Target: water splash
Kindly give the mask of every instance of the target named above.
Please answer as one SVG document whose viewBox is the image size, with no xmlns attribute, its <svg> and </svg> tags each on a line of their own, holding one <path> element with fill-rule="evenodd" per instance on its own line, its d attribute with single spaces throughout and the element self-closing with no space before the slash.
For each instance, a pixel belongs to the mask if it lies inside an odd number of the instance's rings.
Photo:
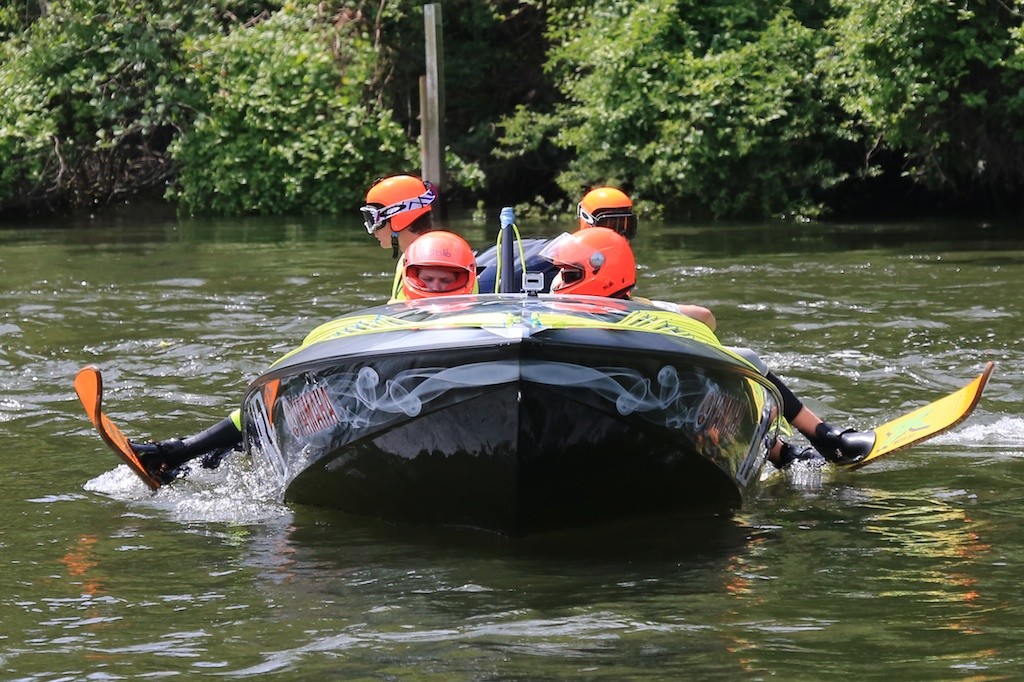
<svg viewBox="0 0 1024 682">
<path fill-rule="evenodd" d="M 1016 450 L 1019 456 L 1024 450 L 1024 417 L 1007 416 L 985 419 L 983 415 L 978 415 L 970 421 L 932 440 L 936 444 L 985 448 L 988 453 L 988 448 L 1006 451 Z"/>
<path fill-rule="evenodd" d="M 249 458 L 240 455 L 228 457 L 216 470 L 203 469 L 196 464 L 186 476 L 162 487 L 154 493 L 123 464 L 86 482 L 84 489 L 135 506 L 146 507 L 166 513 L 174 520 L 184 523 L 217 523 L 250 524 L 288 515 L 292 512 L 283 501 L 283 489 L 275 483 L 277 478 L 254 466 Z"/>
</svg>

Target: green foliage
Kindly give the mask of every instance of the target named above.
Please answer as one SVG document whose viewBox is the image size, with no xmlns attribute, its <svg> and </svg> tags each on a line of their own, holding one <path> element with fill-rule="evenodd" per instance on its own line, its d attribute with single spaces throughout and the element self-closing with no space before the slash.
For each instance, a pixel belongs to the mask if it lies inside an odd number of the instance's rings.
<svg viewBox="0 0 1024 682">
<path fill-rule="evenodd" d="M 842 178 L 842 173 L 820 151 L 837 142 L 835 124 L 811 75 L 821 36 L 803 25 L 785 3 L 688 2 L 684 0 L 604 0 L 594 3 L 581 22 L 552 53 L 549 64 L 566 99 L 551 115 L 522 111 L 505 120 L 506 151 L 546 139 L 576 155 L 559 177 L 559 184 L 570 197 L 578 196 L 584 187 L 603 182 L 631 187 L 636 194 L 677 209 L 706 210 L 717 216 L 816 215 L 820 210 L 819 195 Z M 578 9 L 565 14 L 577 18 Z"/>
<path fill-rule="evenodd" d="M 621 185 L 654 210 L 724 217 L 816 217 L 871 193 L 927 189 L 927 198 L 1003 200 L 1013 207 L 1024 177 L 1024 0 L 953 2 L 946 0 L 764 0 L 443 0 L 449 183 L 452 195 L 511 204 L 533 195 L 546 215 L 560 212 L 596 182 Z M 423 11 L 421 3 L 328 0 L 314 5 L 276 0 L 35 0 L 0 4 L 0 210 L 83 207 L 164 189 L 186 212 L 247 213 L 350 211 L 376 176 L 418 167 L 418 80 L 423 71 Z"/>
<path fill-rule="evenodd" d="M 175 141 L 172 151 L 182 170 L 172 194 L 186 211 L 223 213 L 336 213 L 357 207 L 368 184 L 378 175 L 411 166 L 416 152 L 390 114 L 366 98 L 364 90 L 373 77 L 375 65 L 373 46 L 359 23 L 324 14 L 317 6 L 287 7 L 257 25 L 188 43 L 189 85 L 201 96 L 200 113 L 191 129 Z"/>
<path fill-rule="evenodd" d="M 233 2 L 195 3 L 185 0 L 146 2 L 139 0 L 52 0 L 40 16 L 15 16 L 24 30 L 3 44 L 0 60 L 0 82 L 8 84 L 18 103 L 7 100 L 0 107 L 0 155 L 4 168 L 0 186 L 0 199 L 6 206 L 27 209 L 49 206 L 87 206 L 163 185 L 174 169 L 165 148 L 172 137 L 193 114 L 196 101 L 187 85 L 180 57 L 182 41 L 187 33 L 217 31 L 239 11 L 263 11 L 263 3 Z M 5 13 L 6 26 L 13 26 L 11 18 Z"/>
<path fill-rule="evenodd" d="M 467 161 L 453 152 L 448 148 L 445 155 L 445 164 L 449 183 L 455 187 L 472 192 L 479 192 L 485 189 L 487 179 L 485 173 L 478 164 Z"/>
<path fill-rule="evenodd" d="M 470 164 L 486 177 L 488 195 L 511 194 L 510 183 L 520 185 L 549 184 L 557 168 L 558 159 L 519 154 L 504 156 L 491 154 L 499 135 L 497 123 L 517 105 L 527 103 L 534 106 L 551 98 L 555 92 L 551 82 L 543 75 L 545 13 L 550 6 L 568 2 L 564 0 L 442 0 L 442 16 L 446 90 L 445 95 L 446 136 L 449 152 L 460 157 L 459 166 Z M 380 3 L 381 12 L 376 19 L 381 65 L 374 91 L 414 139 L 419 133 L 419 80 L 425 69 L 423 3 L 391 2 Z M 449 165 L 449 194 L 464 200 L 480 191 L 463 183 Z"/>
<path fill-rule="evenodd" d="M 28 26 L 41 15 L 40 3 L 35 2 L 6 0 L 0 7 L 0 41 L 4 41 L 15 35 Z"/>
<path fill-rule="evenodd" d="M 6 209 L 93 205 L 155 187 L 161 191 L 181 168 L 179 181 L 170 192 L 186 210 L 223 213 L 317 211 L 333 212 L 353 205 L 369 180 L 387 170 L 413 167 L 415 151 L 388 111 L 372 103 L 367 93 L 378 67 L 364 18 L 342 3 L 280 8 L 277 2 L 217 0 L 206 4 L 183 0 L 53 0 L 42 17 L 0 14 L 1 27 L 23 29 L 0 47 L 0 80 L 6 96 L 0 104 L 0 202 Z M 468 180 L 476 182 L 472 164 L 460 167 Z"/>
<path fill-rule="evenodd" d="M 0 91 L 5 94 L 0 99 L 0 161 L 0 205 L 14 200 L 21 194 L 30 190 L 30 183 L 40 182 L 50 174 L 46 173 L 47 165 L 52 158 L 53 141 L 55 137 L 57 122 L 47 109 L 45 92 L 37 81 L 19 78 L 17 71 L 0 66 Z"/>
<path fill-rule="evenodd" d="M 936 191 L 966 192 L 979 186 L 1015 188 L 1024 180 L 1024 132 L 1024 82 L 1022 68 L 1021 12 L 1024 3 L 977 2 L 956 4 L 940 0 L 896 0 L 880 3 L 869 0 L 833 0 L 840 14 L 827 26 L 834 44 L 822 54 L 821 65 L 831 97 L 840 103 L 848 117 L 845 124 L 851 137 L 858 140 L 868 161 L 882 150 L 902 156 L 905 172 L 919 184 Z"/>
<path fill-rule="evenodd" d="M 621 185 L 670 208 L 722 217 L 819 216 L 838 204 L 856 205 L 855 195 L 883 188 L 893 194 L 917 187 L 938 198 L 1009 200 L 1024 182 L 1024 28 L 1024 1 L 957 4 L 941 0 L 837 0 L 825 4 L 799 0 L 745 3 L 728 0 L 598 0 L 590 4 L 561 2 L 550 14 L 547 35 L 553 46 L 545 65 L 563 97 L 554 107 L 520 106 L 504 118 L 500 155 L 531 154 L 550 145 L 571 154 L 557 181 L 570 198 L 600 181 Z"/>
</svg>

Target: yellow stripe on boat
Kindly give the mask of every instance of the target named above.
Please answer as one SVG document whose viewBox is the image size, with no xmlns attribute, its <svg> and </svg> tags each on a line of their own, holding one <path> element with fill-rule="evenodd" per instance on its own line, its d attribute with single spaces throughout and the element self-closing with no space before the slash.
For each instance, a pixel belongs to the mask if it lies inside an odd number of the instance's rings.
<svg viewBox="0 0 1024 682">
<path fill-rule="evenodd" d="M 745 365 L 753 366 L 740 356 L 723 346 L 715 334 L 703 323 L 681 314 L 662 310 L 633 310 L 617 321 L 604 320 L 585 313 L 576 314 L 532 311 L 526 314 L 507 312 L 475 312 L 463 315 L 457 313 L 424 319 L 376 314 L 348 316 L 332 320 L 317 327 L 307 335 L 300 346 L 278 359 L 275 364 L 315 344 L 337 339 L 382 332 L 461 328 L 509 328 L 522 325 L 535 329 L 596 329 L 641 331 L 688 339 L 722 350 Z"/>
</svg>

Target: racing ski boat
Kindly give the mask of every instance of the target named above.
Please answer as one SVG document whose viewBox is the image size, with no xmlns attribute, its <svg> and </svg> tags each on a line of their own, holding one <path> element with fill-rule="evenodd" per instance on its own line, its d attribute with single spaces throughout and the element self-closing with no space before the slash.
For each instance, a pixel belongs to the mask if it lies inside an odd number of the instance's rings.
<svg viewBox="0 0 1024 682">
<path fill-rule="evenodd" d="M 776 390 L 753 365 L 720 344 L 711 331 L 693 319 L 637 302 L 605 298 L 510 294 L 434 298 L 381 306 L 336 319 L 312 331 L 301 346 L 278 361 L 251 384 L 243 400 L 243 446 L 278 479 L 288 500 L 401 522 L 474 526 L 512 535 L 627 516 L 693 509 L 727 510 L 739 506 L 747 489 L 759 480 L 782 401 Z"/>
<path fill-rule="evenodd" d="M 734 510 L 759 479 L 779 423 L 781 395 L 754 364 L 722 344 L 708 328 L 691 318 L 639 302 L 598 297 L 543 295 L 550 273 L 524 273 L 522 288 L 516 283 L 524 256 L 515 264 L 512 209 L 502 209 L 499 257 L 492 257 L 490 286 L 506 293 L 430 298 L 365 309 L 314 328 L 299 348 L 281 358 L 251 384 L 242 402 L 242 442 L 256 464 L 277 478 L 286 499 L 399 522 L 473 526 L 512 535 L 633 516 L 688 510 Z M 874 429 L 873 448 L 864 458 L 841 466 L 853 470 L 951 429 L 972 413 L 994 369 L 990 361 L 975 379 L 958 390 Z M 162 486 L 141 464 L 129 441 L 102 410 L 103 383 L 100 368 L 89 364 L 77 373 L 74 388 L 89 418 L 105 443 L 154 491 Z"/>
</svg>

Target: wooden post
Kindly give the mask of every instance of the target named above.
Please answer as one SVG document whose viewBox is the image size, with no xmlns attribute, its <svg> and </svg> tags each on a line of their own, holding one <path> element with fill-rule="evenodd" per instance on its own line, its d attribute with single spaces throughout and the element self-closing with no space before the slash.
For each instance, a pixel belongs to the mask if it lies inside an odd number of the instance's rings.
<svg viewBox="0 0 1024 682">
<path fill-rule="evenodd" d="M 422 177 L 436 185 L 443 194 L 445 173 L 444 156 L 445 146 L 444 123 L 444 69 L 441 3 L 424 4 L 425 51 L 426 73 L 420 80 L 421 146 L 421 155 Z M 444 215 L 445 204 L 442 199 L 441 211 Z"/>
</svg>

